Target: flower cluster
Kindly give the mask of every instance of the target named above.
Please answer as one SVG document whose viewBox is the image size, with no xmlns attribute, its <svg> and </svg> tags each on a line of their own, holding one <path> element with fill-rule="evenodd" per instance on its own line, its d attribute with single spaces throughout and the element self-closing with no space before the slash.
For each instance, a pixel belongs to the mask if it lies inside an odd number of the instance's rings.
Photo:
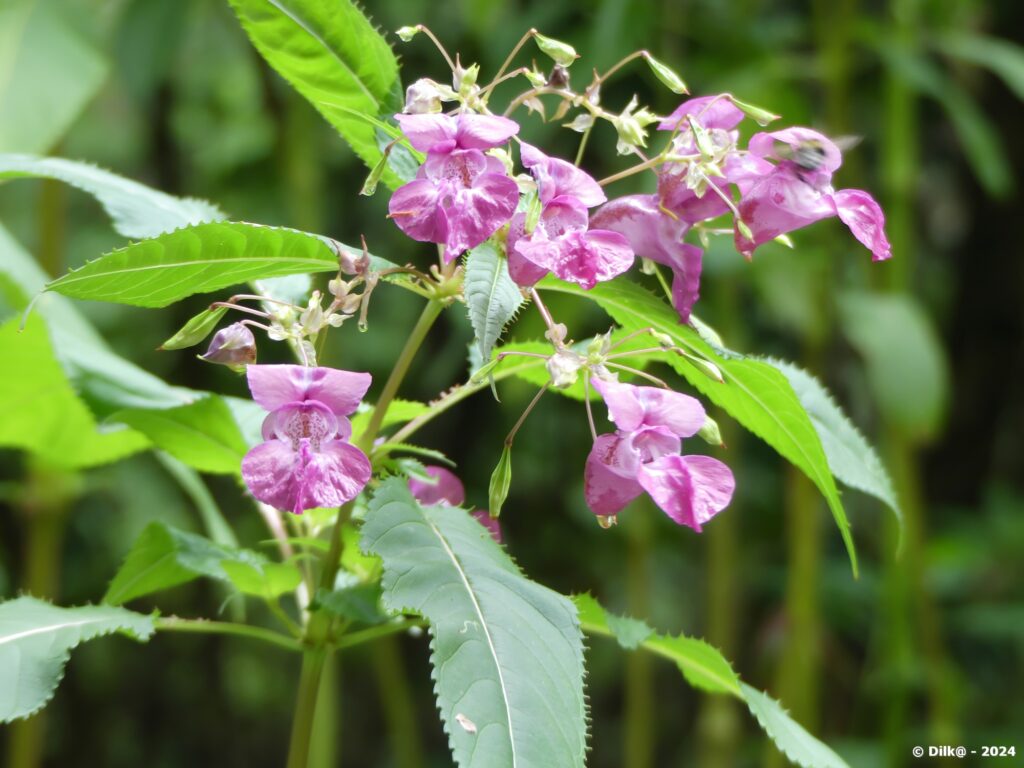
<svg viewBox="0 0 1024 768">
<path fill-rule="evenodd" d="M 681 454 L 682 438 L 695 436 L 705 424 L 706 414 L 699 401 L 686 395 L 654 387 L 630 385 L 595 377 L 590 381 L 605 401 L 617 432 L 598 435 L 587 460 L 585 474 L 585 497 L 592 511 L 609 522 L 630 502 L 645 491 L 675 523 L 688 526 L 699 532 L 704 524 L 729 504 L 735 485 L 732 473 L 724 463 L 708 456 Z"/>
<path fill-rule="evenodd" d="M 276 508 L 300 514 L 310 508 L 338 506 L 355 498 L 371 478 L 371 465 L 365 454 L 347 441 L 351 434 L 351 424 L 346 417 L 355 411 L 371 382 L 371 375 L 327 368 L 292 365 L 250 365 L 246 372 L 253 399 L 269 412 L 261 428 L 264 442 L 251 449 L 242 460 L 242 473 L 245 483 L 257 499 Z"/>
</svg>

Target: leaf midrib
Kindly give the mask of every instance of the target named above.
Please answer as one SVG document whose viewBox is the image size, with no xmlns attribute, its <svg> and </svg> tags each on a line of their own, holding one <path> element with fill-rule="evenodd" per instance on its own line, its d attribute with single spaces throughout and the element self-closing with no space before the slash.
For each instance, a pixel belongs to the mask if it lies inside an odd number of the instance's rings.
<svg viewBox="0 0 1024 768">
<path fill-rule="evenodd" d="M 95 617 L 97 618 L 86 619 L 74 622 L 66 622 L 38 627 L 8 636 L 0 636 L 0 645 L 16 641 L 36 635 L 51 632 L 57 632 L 63 630 L 97 623 L 110 622 L 111 617 Z"/>
</svg>

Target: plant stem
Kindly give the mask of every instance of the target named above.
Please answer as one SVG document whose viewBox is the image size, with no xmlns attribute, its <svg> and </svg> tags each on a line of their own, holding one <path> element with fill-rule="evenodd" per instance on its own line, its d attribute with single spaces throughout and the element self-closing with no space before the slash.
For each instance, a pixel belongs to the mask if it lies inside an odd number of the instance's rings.
<svg viewBox="0 0 1024 768">
<path fill-rule="evenodd" d="M 294 713 L 287 764 L 287 768 L 307 768 L 314 717 L 322 674 L 328 652 L 323 646 L 306 649 L 303 655 L 298 692 Z"/>
<path fill-rule="evenodd" d="M 375 406 L 367 427 L 357 442 L 357 446 L 368 453 L 376 438 L 391 402 L 395 396 L 413 360 L 429 330 L 443 309 L 443 305 L 438 300 L 430 300 L 424 308 L 405 345 L 400 354 Z"/>
<path fill-rule="evenodd" d="M 362 644 L 366 642 L 408 630 L 413 628 L 426 626 L 426 622 L 416 619 L 406 619 L 372 627 L 364 630 L 346 635 L 335 642 L 335 647 L 340 650 Z"/>
<path fill-rule="evenodd" d="M 233 635 L 255 639 L 292 651 L 299 651 L 303 649 L 300 642 L 281 633 L 260 627 L 244 624 L 197 619 L 186 619 L 172 616 L 157 618 L 154 625 L 158 631 L 164 631 L 209 634 Z"/>
</svg>

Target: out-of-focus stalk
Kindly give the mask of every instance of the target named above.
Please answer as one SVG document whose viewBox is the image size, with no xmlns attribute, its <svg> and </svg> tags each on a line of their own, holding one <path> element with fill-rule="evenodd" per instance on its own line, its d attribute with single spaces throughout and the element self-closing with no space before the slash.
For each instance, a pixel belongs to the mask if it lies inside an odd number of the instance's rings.
<svg viewBox="0 0 1024 768">
<path fill-rule="evenodd" d="M 624 671 L 625 701 L 623 753 L 622 764 L 634 768 L 651 768 L 654 764 L 655 742 L 655 714 L 653 680 L 649 656 L 642 653 L 631 653 L 626 656 Z M 628 538 L 626 583 L 627 595 L 627 612 L 630 616 L 644 618 L 650 615 L 651 570 L 650 565 L 651 515 L 658 512 L 645 496 L 634 504 L 634 513 L 628 523 Z"/>
<path fill-rule="evenodd" d="M 408 681 L 406 667 L 400 653 L 399 638 L 385 637 L 375 642 L 369 651 L 389 735 L 388 743 L 391 749 L 390 759 L 396 768 L 422 768 L 424 751 L 414 702 Z"/>
</svg>

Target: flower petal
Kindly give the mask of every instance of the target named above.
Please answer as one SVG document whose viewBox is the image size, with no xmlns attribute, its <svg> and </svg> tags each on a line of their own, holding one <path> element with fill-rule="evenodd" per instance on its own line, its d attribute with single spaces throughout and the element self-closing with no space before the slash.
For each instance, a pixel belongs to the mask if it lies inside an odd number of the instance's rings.
<svg viewBox="0 0 1024 768">
<path fill-rule="evenodd" d="M 550 157 L 531 145 L 521 142 L 521 158 L 523 166 L 531 171 L 537 181 L 540 200 L 545 204 L 558 196 L 570 196 L 582 203 L 587 209 L 604 203 L 607 198 L 602 188 L 591 176 L 574 165 L 562 159 Z"/>
<path fill-rule="evenodd" d="M 408 237 L 421 242 L 438 242 L 437 219 L 438 190 L 435 184 L 425 179 L 415 179 L 396 189 L 389 202 L 389 216 Z"/>
<path fill-rule="evenodd" d="M 363 452 L 351 444 L 338 440 L 332 440 L 323 444 L 319 452 L 307 451 L 305 442 L 300 448 L 304 465 L 302 471 L 300 502 L 302 509 L 318 507 L 335 507 L 354 499 L 364 488 L 371 476 L 371 464 Z"/>
<path fill-rule="evenodd" d="M 500 116 L 484 115 L 469 113 L 459 114 L 456 136 L 457 147 L 461 149 L 474 149 L 485 150 L 499 146 L 507 142 L 510 137 L 518 133 L 520 128 L 516 121 Z"/>
<path fill-rule="evenodd" d="M 501 544 L 503 540 L 501 528 L 498 520 L 491 517 L 486 510 L 476 510 L 471 513 L 473 518 L 483 526 L 489 532 L 491 536 L 497 543 Z"/>
<path fill-rule="evenodd" d="M 598 515 L 610 516 L 615 515 L 631 501 L 641 494 L 643 490 L 636 478 L 638 461 L 627 442 L 616 434 L 602 434 L 596 439 L 586 462 L 584 488 L 586 501 L 591 510 Z"/>
<path fill-rule="evenodd" d="M 849 228 L 856 238 L 872 252 L 874 261 L 886 260 L 891 257 L 891 247 L 884 230 L 885 218 L 881 208 L 871 195 L 861 190 L 847 189 L 840 190 L 833 195 L 838 216 Z"/>
<path fill-rule="evenodd" d="M 812 170 L 829 176 L 842 165 L 842 154 L 838 147 L 826 136 L 809 128 L 799 127 L 793 127 L 773 132 L 760 132 L 753 135 L 748 144 L 749 151 L 756 156 L 764 158 L 778 157 L 777 143 L 787 144 L 793 153 L 806 153 L 809 149 L 815 153 L 813 157 L 815 166 Z M 790 159 L 781 158 L 785 162 L 794 162 Z"/>
<path fill-rule="evenodd" d="M 830 195 L 821 191 L 803 179 L 789 165 L 779 165 L 774 172 L 754 185 L 742 199 L 739 205 L 740 218 L 752 232 L 752 239 L 745 238 L 737 227 L 735 238 L 736 247 L 743 255 L 749 258 L 758 246 L 778 236 L 803 227 L 821 219 L 836 215 L 836 207 Z"/>
<path fill-rule="evenodd" d="M 455 147 L 457 132 L 457 124 L 455 119 L 449 115 L 441 114 L 396 114 L 395 117 L 403 133 L 415 149 L 424 152 L 432 150 L 439 151 L 447 151 Z"/>
<path fill-rule="evenodd" d="M 687 116 L 693 116 L 695 122 L 708 129 L 716 129 L 730 130 L 736 127 L 744 118 L 743 112 L 731 102 L 732 101 L 723 94 L 698 97 L 684 102 L 658 125 L 658 130 L 685 130 L 688 126 Z"/>
<path fill-rule="evenodd" d="M 299 478 L 296 471 L 298 455 L 287 442 L 273 439 L 253 447 L 244 457 L 241 466 L 243 480 L 255 498 L 262 502 L 281 510 L 293 510 L 299 497 Z"/>
<path fill-rule="evenodd" d="M 460 506 L 465 501 L 465 491 L 462 483 L 456 475 L 446 468 L 438 466 L 426 466 L 425 470 L 427 474 L 437 479 L 435 483 L 431 484 L 414 477 L 409 478 L 409 487 L 412 494 L 421 504 L 427 505 L 444 504 L 454 506 Z"/>
<path fill-rule="evenodd" d="M 484 173 L 475 180 L 472 187 L 459 190 L 454 194 L 442 197 L 439 211 L 443 216 L 446 229 L 445 246 L 445 261 L 450 262 L 466 251 L 485 241 L 512 218 L 518 203 L 519 193 L 517 183 L 507 176 L 494 173 Z"/>
<path fill-rule="evenodd" d="M 702 525 L 727 506 L 732 496 L 735 484 L 731 470 L 722 462 L 707 456 L 684 456 L 674 454 L 661 457 L 640 467 L 638 471 L 639 483 L 661 509 L 676 523 L 690 527 L 699 532 Z"/>
<path fill-rule="evenodd" d="M 634 432 L 644 427 L 664 427 L 677 437 L 689 437 L 697 433 L 702 427 L 706 418 L 705 410 L 699 401 L 691 396 L 658 387 L 639 386 L 592 377 L 591 382 L 604 399 L 609 411 L 609 417 L 621 431 Z"/>
<path fill-rule="evenodd" d="M 273 411 L 287 404 L 309 400 L 317 400 L 339 416 L 345 416 L 355 411 L 370 385 L 372 378 L 369 373 L 360 373 L 322 367 L 308 367 L 297 365 L 250 365 L 247 369 L 247 379 L 254 400 L 266 410 Z"/>
</svg>

